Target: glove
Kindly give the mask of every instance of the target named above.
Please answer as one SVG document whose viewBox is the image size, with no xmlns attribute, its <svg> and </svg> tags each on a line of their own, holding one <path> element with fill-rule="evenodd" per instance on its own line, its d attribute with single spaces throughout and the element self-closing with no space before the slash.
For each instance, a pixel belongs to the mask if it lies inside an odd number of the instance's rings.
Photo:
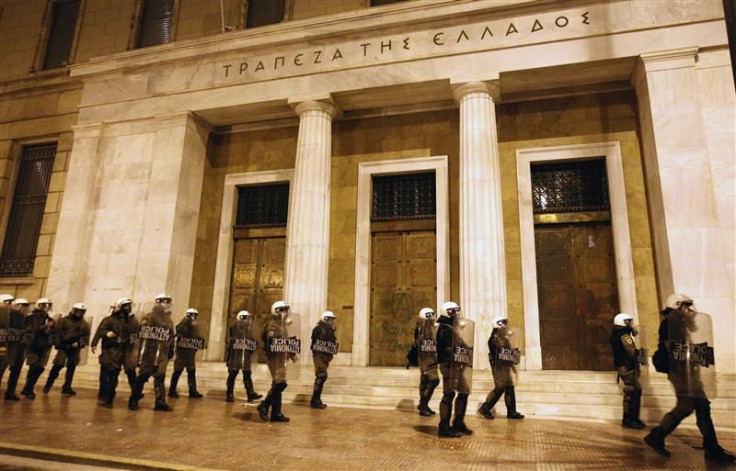
<svg viewBox="0 0 736 471">
<path fill-rule="evenodd" d="M 117 337 L 117 336 L 113 331 L 109 331 L 105 334 L 106 336 L 106 337 L 111 339 Z"/>
</svg>

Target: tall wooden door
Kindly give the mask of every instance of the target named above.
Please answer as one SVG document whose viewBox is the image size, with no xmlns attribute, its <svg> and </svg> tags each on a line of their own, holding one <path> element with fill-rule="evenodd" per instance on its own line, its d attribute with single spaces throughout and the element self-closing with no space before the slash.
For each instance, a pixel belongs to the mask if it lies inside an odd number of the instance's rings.
<svg viewBox="0 0 736 471">
<path fill-rule="evenodd" d="M 403 232 L 377 232 L 372 234 L 372 248 L 370 338 L 369 364 L 373 366 L 404 366 L 406 362 L 406 354 L 413 342 L 413 333 L 419 309 L 426 307 L 436 308 L 436 235 L 434 231 L 405 231 Z"/>
<path fill-rule="evenodd" d="M 610 222 L 541 225 L 535 226 L 536 257 L 543 369 L 578 370 L 610 370 L 613 365 L 612 354 L 609 341 L 613 318 L 618 311 L 618 300 L 613 243 Z"/>
<path fill-rule="evenodd" d="M 254 336 L 258 338 L 260 344 L 260 334 L 269 314 L 271 304 L 282 298 L 283 290 L 284 268 L 286 241 L 286 237 L 263 237 L 261 238 L 252 238 L 236 239 L 234 246 L 229 308 L 228 313 L 228 325 L 235 320 L 237 312 L 244 309 L 249 311 L 252 315 Z M 264 361 L 263 354 L 259 348 L 259 361 Z"/>
</svg>

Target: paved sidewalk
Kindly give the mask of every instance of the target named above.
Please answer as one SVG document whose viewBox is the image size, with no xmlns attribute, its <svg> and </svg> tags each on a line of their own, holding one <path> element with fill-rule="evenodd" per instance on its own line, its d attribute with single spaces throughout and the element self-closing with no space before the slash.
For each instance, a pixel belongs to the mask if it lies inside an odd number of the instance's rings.
<svg viewBox="0 0 736 471">
<path fill-rule="evenodd" d="M 459 439 L 439 439 L 436 435 L 437 418 L 423 418 L 411 412 L 329 407 L 320 411 L 296 404 L 284 404 L 284 412 L 293 419 L 289 424 L 272 424 L 261 421 L 254 405 L 239 403 L 229 404 L 217 398 L 170 400 L 176 410 L 170 413 L 153 411 L 152 391 L 148 390 L 138 412 L 127 411 L 127 391 L 124 385 L 113 410 L 97 406 L 95 391 L 81 389 L 75 398 L 62 397 L 57 390 L 48 395 L 39 394 L 36 401 L 0 402 L 0 469 L 4 469 L 1 453 L 88 465 L 126 469 L 289 470 L 488 470 L 556 470 L 669 469 L 673 470 L 736 469 L 719 464 L 705 464 L 697 430 L 679 430 L 667 441 L 674 457 L 666 459 L 649 450 L 641 440 L 646 432 L 622 429 L 618 424 L 535 419 L 510 421 L 503 418 L 487 421 L 472 413 L 466 422 L 476 433 Z M 736 434 L 722 431 L 719 437 L 724 447 L 736 452 Z"/>
</svg>

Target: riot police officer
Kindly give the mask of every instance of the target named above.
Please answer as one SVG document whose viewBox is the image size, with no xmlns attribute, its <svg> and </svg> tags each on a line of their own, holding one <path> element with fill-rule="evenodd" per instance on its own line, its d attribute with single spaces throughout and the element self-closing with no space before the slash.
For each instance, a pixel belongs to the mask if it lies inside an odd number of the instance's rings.
<svg viewBox="0 0 736 471">
<path fill-rule="evenodd" d="M 315 372 L 315 378 L 313 392 L 310 402 L 310 407 L 318 409 L 323 409 L 327 407 L 321 400 L 321 396 L 324 385 L 328 377 L 328 367 L 334 356 L 338 351 L 338 345 L 336 336 L 335 317 L 333 311 L 324 311 L 318 324 L 314 327 L 311 337 L 312 345 L 311 343 L 312 356 Z"/>
<path fill-rule="evenodd" d="M 100 385 L 98 396 L 103 406 L 112 407 L 116 392 L 119 374 L 123 366 L 126 351 L 129 347 L 129 334 L 127 326 L 131 303 L 128 298 L 120 298 L 113 306 L 110 315 L 103 319 L 97 329 L 91 343 L 92 353 L 96 353 L 97 345 L 101 342 L 102 350 L 98 360 L 100 365 Z"/>
<path fill-rule="evenodd" d="M 228 328 L 228 340 L 226 350 L 226 363 L 228 370 L 226 398 L 226 402 L 234 402 L 234 384 L 239 371 L 242 370 L 244 386 L 247 394 L 247 401 L 251 402 L 264 397 L 254 390 L 251 371 L 252 357 L 257 348 L 257 343 L 252 334 L 252 329 L 251 314 L 246 310 L 240 310 L 236 316 L 236 321 Z"/>
<path fill-rule="evenodd" d="M 272 385 L 266 397 L 258 407 L 258 412 L 261 419 L 265 421 L 269 421 L 269 408 L 271 411 L 270 422 L 287 422 L 291 420 L 281 412 L 282 402 L 282 392 L 287 388 L 286 375 L 286 359 L 289 358 L 296 362 L 296 351 L 290 347 L 295 344 L 289 341 L 286 325 L 290 315 L 290 306 L 284 300 L 273 303 L 268 321 L 265 325 L 261 336 L 266 356 L 268 369 L 272 378 Z"/>
<path fill-rule="evenodd" d="M 24 388 L 20 393 L 30 400 L 35 399 L 34 387 L 44 370 L 49 357 L 50 352 L 53 341 L 52 334 L 54 333 L 55 321 L 48 315 L 52 307 L 52 302 L 47 298 L 40 298 L 36 303 L 36 307 L 24 321 L 24 337 L 27 345 L 26 358 L 26 363 L 29 367 Z"/>
<path fill-rule="evenodd" d="M 15 297 L 9 294 L 0 294 L 0 386 L 2 383 L 2 379 L 7 366 L 7 358 L 6 358 L 8 347 L 8 333 L 10 318 L 11 304 Z"/>
<path fill-rule="evenodd" d="M 186 312 L 185 317 L 176 325 L 176 343 L 174 369 L 170 384 L 168 396 L 178 398 L 179 396 L 176 390 L 179 378 L 186 367 L 188 378 L 189 398 L 199 399 L 204 396 L 197 390 L 196 379 L 196 354 L 197 350 L 204 348 L 204 339 L 199 335 L 198 322 L 197 323 L 198 311 L 194 308 L 189 308 Z"/>
<path fill-rule="evenodd" d="M 626 428 L 639 429 L 645 428 L 645 424 L 640 419 L 640 410 L 642 390 L 639 379 L 640 373 L 637 350 L 634 340 L 635 332 L 633 325 L 634 317 L 626 313 L 619 313 L 614 318 L 614 326 L 610 338 L 614 361 L 618 376 L 618 380 L 623 383 L 623 394 L 624 392 L 622 426 Z"/>
<path fill-rule="evenodd" d="M 468 428 L 464 422 L 470 388 L 472 381 L 472 353 L 473 329 L 469 328 L 464 331 L 470 335 L 463 335 L 463 328 L 473 326 L 471 321 L 460 318 L 460 307 L 457 303 L 450 301 L 442 304 L 442 314 L 438 320 L 437 339 L 437 354 L 443 382 L 443 394 L 440 406 L 440 419 L 438 431 L 438 436 L 454 438 L 472 434 L 472 430 Z M 455 417 L 450 427 L 450 421 L 452 414 L 453 400 L 455 407 Z"/>
<path fill-rule="evenodd" d="M 131 392 L 135 386 L 137 376 L 138 358 L 138 348 L 137 338 L 139 326 L 138 320 L 132 310 L 132 300 L 128 298 L 119 298 L 115 304 L 115 309 L 121 311 L 125 325 L 126 334 L 127 340 L 124 346 L 123 362 L 122 366 Z"/>
<path fill-rule="evenodd" d="M 729 462 L 736 460 L 736 456 L 726 451 L 719 445 L 710 413 L 710 397 L 715 391 L 715 372 L 713 366 L 714 353 L 712 347 L 712 324 L 708 315 L 697 311 L 691 298 L 685 295 L 675 293 L 667 297 L 665 308 L 662 312 L 664 318 L 659 328 L 659 342 L 664 345 L 668 353 L 668 378 L 675 390 L 677 402 L 674 408 L 664 416 L 660 424 L 644 437 L 644 442 L 660 455 L 667 457 L 672 455 L 665 447 L 665 439 L 681 422 L 695 410 L 697 425 L 703 437 L 703 445 L 706 460 Z"/>
<path fill-rule="evenodd" d="M 419 401 L 417 408 L 421 416 L 430 416 L 435 415 L 435 412 L 429 408 L 429 402 L 433 396 L 433 392 L 440 383 L 439 376 L 437 356 L 437 347 L 436 334 L 437 330 L 436 315 L 432 308 L 426 307 L 420 310 L 417 324 L 414 330 L 414 341 L 418 354 L 418 363 L 420 368 Z"/>
<path fill-rule="evenodd" d="M 155 303 L 151 311 L 141 319 L 138 333 L 140 370 L 128 404 L 129 410 L 138 410 L 138 402 L 142 396 L 142 391 L 145 384 L 152 375 L 154 379 L 155 402 L 154 411 L 172 411 L 173 409 L 166 401 L 165 377 L 167 365 L 174 353 L 174 327 L 172 319 L 172 297 L 166 294 L 159 294 L 155 299 Z"/>
<path fill-rule="evenodd" d="M 15 393 L 25 357 L 25 353 L 27 345 L 23 342 L 25 320 L 30 310 L 30 303 L 24 298 L 17 298 L 8 315 L 8 324 L 7 345 L 6 362 L 10 372 L 4 399 L 7 400 L 17 401 L 21 399 Z"/>
<path fill-rule="evenodd" d="M 60 320 L 57 326 L 58 333 L 56 349 L 57 353 L 53 361 L 53 365 L 43 389 L 43 393 L 48 393 L 52 387 L 61 370 L 66 366 L 65 380 L 61 390 L 63 395 L 77 395 L 71 386 L 76 368 L 80 360 L 80 350 L 84 348 L 89 344 L 90 336 L 90 325 L 83 319 L 87 309 L 83 303 L 75 303 L 68 315 Z"/>
<path fill-rule="evenodd" d="M 518 363 L 517 356 L 513 355 L 514 351 L 519 352 L 512 345 L 512 336 L 519 334 L 509 327 L 507 318 L 499 317 L 494 320 L 494 327 L 488 340 L 489 356 L 494 382 L 494 388 L 487 396 L 486 400 L 479 409 L 479 413 L 487 419 L 494 419 L 492 409 L 503 394 L 504 397 L 508 419 L 523 419 L 524 415 L 520 414 L 516 409 L 515 387 L 516 365 Z"/>
</svg>

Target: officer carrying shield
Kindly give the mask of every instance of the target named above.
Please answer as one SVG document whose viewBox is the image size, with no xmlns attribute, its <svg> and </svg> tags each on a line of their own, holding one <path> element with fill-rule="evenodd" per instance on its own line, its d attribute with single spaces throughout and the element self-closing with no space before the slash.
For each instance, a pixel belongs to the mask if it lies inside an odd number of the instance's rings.
<svg viewBox="0 0 736 471">
<path fill-rule="evenodd" d="M 27 345 L 23 342 L 25 321 L 30 311 L 30 302 L 24 298 L 19 298 L 14 300 L 14 304 L 9 313 L 6 361 L 10 372 L 7 386 L 4 398 L 6 400 L 19 401 L 20 399 L 15 393 L 25 357 Z"/>
<path fill-rule="evenodd" d="M 9 294 L 0 294 L 0 385 L 2 385 L 2 379 L 7 368 L 8 335 L 11 307 L 12 301 L 16 298 Z"/>
<path fill-rule="evenodd" d="M 61 370 L 66 367 L 65 379 L 62 389 L 62 394 L 73 396 L 77 393 L 71 388 L 75 370 L 80 360 L 80 350 L 88 346 L 90 339 L 90 325 L 83 319 L 87 309 L 83 303 L 75 303 L 68 315 L 60 320 L 57 326 L 58 334 L 57 352 L 43 390 L 46 395 L 51 389 Z"/>
<path fill-rule="evenodd" d="M 610 339 L 615 365 L 618 375 L 618 380 L 623 383 L 623 394 L 624 392 L 622 426 L 626 428 L 639 429 L 645 428 L 645 424 L 640 419 L 640 410 L 642 390 L 640 383 L 640 372 L 637 349 L 634 339 L 636 334 L 633 324 L 634 319 L 632 315 L 625 313 L 619 313 L 614 318 L 614 326 Z"/>
<path fill-rule="evenodd" d="M 243 381 L 247 396 L 247 401 L 251 402 L 261 398 L 261 394 L 256 393 L 253 386 L 251 366 L 253 357 L 257 349 L 257 343 L 252 334 L 252 325 L 251 314 L 246 310 L 242 310 L 237 313 L 235 322 L 229 327 L 228 334 L 228 340 L 226 350 L 226 363 L 228 370 L 226 398 L 226 402 L 234 402 L 234 385 L 238 372 L 242 370 Z"/>
<path fill-rule="evenodd" d="M 338 345 L 336 336 L 335 317 L 334 313 L 330 311 L 324 311 L 318 324 L 314 327 L 311 337 L 312 342 L 311 346 L 313 362 L 315 371 L 315 378 L 312 398 L 310 401 L 310 407 L 318 409 L 323 409 L 327 407 L 321 400 L 321 396 L 324 385 L 328 377 L 328 371 L 329 364 L 338 350 Z"/>
<path fill-rule="evenodd" d="M 291 419 L 281 413 L 282 401 L 282 392 L 287 388 L 286 375 L 286 358 L 297 361 L 298 345 L 298 338 L 291 339 L 287 330 L 287 322 L 292 322 L 289 304 L 282 300 L 274 302 L 271 308 L 271 314 L 263 329 L 262 336 L 263 345 L 265 350 L 268 368 L 272 378 L 272 385 L 266 397 L 258 407 L 258 412 L 261 419 L 265 421 L 269 421 L 269 408 L 271 411 L 270 422 L 287 422 Z"/>
<path fill-rule="evenodd" d="M 726 451 L 719 445 L 710 412 L 710 399 L 715 398 L 716 391 L 711 318 L 708 314 L 697 312 L 692 298 L 681 294 L 671 294 L 666 301 L 666 306 L 662 313 L 664 317 L 659 330 L 659 342 L 664 345 L 668 353 L 669 367 L 668 378 L 675 390 L 677 401 L 674 409 L 664 416 L 659 426 L 653 428 L 643 441 L 662 456 L 668 457 L 672 455 L 665 447 L 664 439 L 679 426 L 681 421 L 695 411 L 697 425 L 703 437 L 703 445 L 706 460 L 729 462 L 736 460 L 736 456 Z"/>
<path fill-rule="evenodd" d="M 437 344 L 436 335 L 437 331 L 436 314 L 432 308 L 426 307 L 420 310 L 417 324 L 414 330 L 414 341 L 418 354 L 418 363 L 420 368 L 419 401 L 417 408 L 421 416 L 431 416 L 436 413 L 428 407 L 435 388 L 440 384 L 437 357 Z"/>
<path fill-rule="evenodd" d="M 474 323 L 469 320 L 460 318 L 460 307 L 457 303 L 450 301 L 442 304 L 442 314 L 438 320 L 437 341 L 437 354 L 443 381 L 443 394 L 440 406 L 440 419 L 438 431 L 438 436 L 454 438 L 472 434 L 472 430 L 467 427 L 464 422 L 468 398 L 472 381 L 472 366 Z M 451 428 L 450 423 L 453 404 L 453 399 L 455 404 L 455 416 Z"/>
<path fill-rule="evenodd" d="M 27 346 L 26 357 L 26 362 L 29 367 L 25 384 L 21 394 L 30 400 L 35 399 L 34 387 L 43 372 L 48 361 L 52 345 L 52 334 L 54 333 L 55 321 L 49 315 L 53 303 L 47 298 L 40 298 L 36 303 L 36 307 L 24 320 L 24 340 Z"/>
<path fill-rule="evenodd" d="M 133 390 L 129 399 L 128 406 L 129 410 L 138 410 L 138 402 L 142 397 L 142 391 L 145 384 L 152 375 L 154 379 L 155 402 L 154 411 L 172 411 L 173 409 L 166 401 L 165 377 L 167 365 L 174 353 L 174 335 L 175 331 L 172 319 L 172 297 L 166 294 L 159 294 L 155 299 L 155 303 L 151 312 L 144 315 L 141 320 L 138 335 L 138 341 L 140 346 L 139 355 L 140 370 Z"/>
<path fill-rule="evenodd" d="M 130 391 L 134 388 L 137 376 L 138 359 L 138 345 L 137 338 L 139 327 L 139 322 L 132 310 L 132 300 L 128 298 L 119 298 L 115 305 L 118 310 L 122 311 L 127 335 L 127 341 L 124 346 L 123 369 L 126 376 Z"/>
<path fill-rule="evenodd" d="M 486 400 L 479 409 L 479 414 L 488 419 L 494 419 L 492 409 L 503 394 L 504 397 L 508 419 L 524 419 L 523 415 L 516 410 L 515 381 L 517 374 L 517 365 L 519 361 L 519 351 L 516 347 L 520 334 L 517 330 L 508 326 L 508 319 L 504 317 L 497 317 L 494 321 L 494 327 L 488 340 L 489 356 L 494 382 L 494 388 L 487 396 Z"/>
<path fill-rule="evenodd" d="M 195 308 L 189 308 L 186 312 L 185 316 L 176 327 L 176 343 L 174 369 L 170 383 L 168 396 L 178 398 L 179 396 L 176 390 L 179 378 L 186 367 L 188 378 L 189 398 L 202 399 L 203 395 L 197 391 L 196 380 L 196 351 L 204 348 L 204 340 L 199 334 L 198 324 L 197 320 L 198 312 Z"/>
<path fill-rule="evenodd" d="M 109 408 L 113 406 L 120 371 L 123 367 L 126 351 L 130 348 L 130 340 L 128 326 L 128 319 L 132 303 L 129 298 L 119 298 L 112 307 L 110 315 L 104 318 L 100 323 L 93 337 L 91 344 L 92 354 L 96 353 L 97 346 L 101 342 L 101 353 L 98 360 L 100 365 L 100 384 L 98 395 L 102 405 Z"/>
</svg>

